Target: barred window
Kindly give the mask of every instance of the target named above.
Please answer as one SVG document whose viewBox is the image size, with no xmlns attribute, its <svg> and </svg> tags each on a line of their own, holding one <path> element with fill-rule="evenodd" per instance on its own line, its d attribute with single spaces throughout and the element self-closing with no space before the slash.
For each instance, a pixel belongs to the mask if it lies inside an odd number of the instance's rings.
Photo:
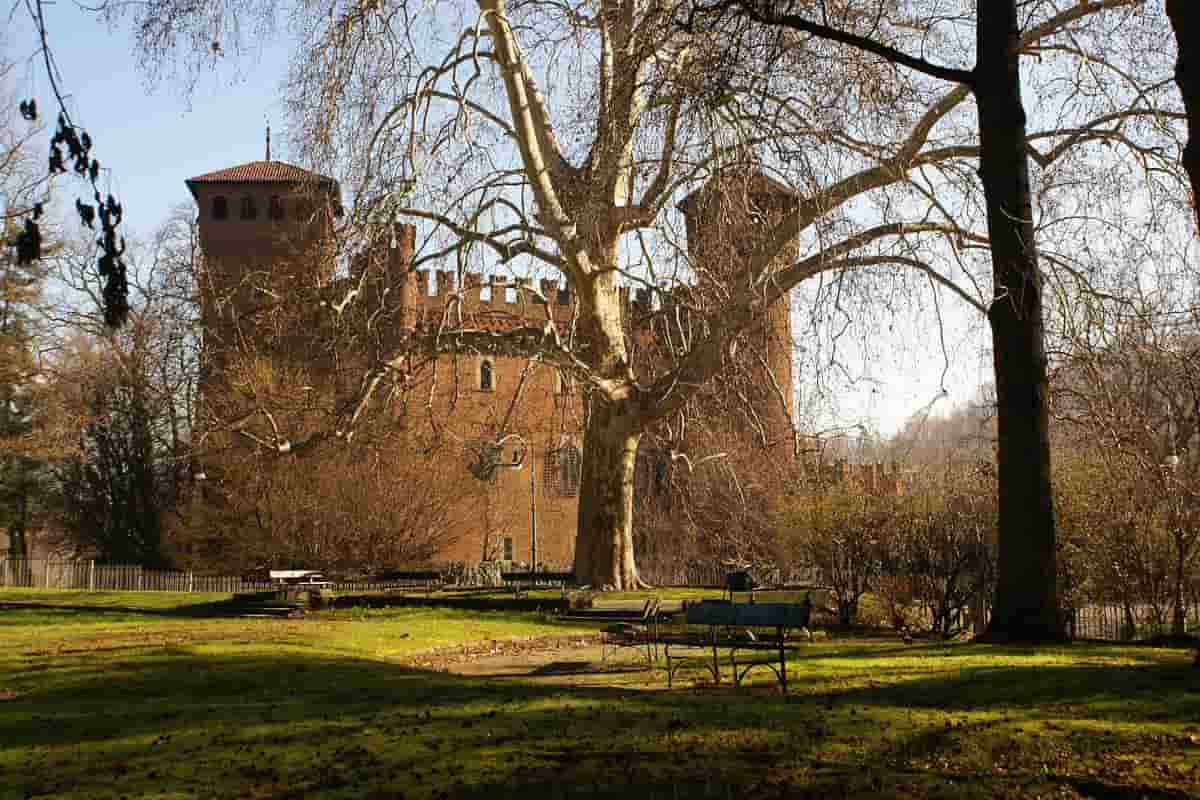
<svg viewBox="0 0 1200 800">
<path fill-rule="evenodd" d="M 219 195 L 213 198 L 212 205 L 212 218 L 215 220 L 224 220 L 228 218 L 228 202 L 225 196 Z"/>
<path fill-rule="evenodd" d="M 254 198 L 250 196 L 244 196 L 241 201 L 240 216 L 242 220 L 254 220 L 257 216 L 257 208 Z"/>
<path fill-rule="evenodd" d="M 484 360 L 480 363 L 479 374 L 479 389 L 482 391 L 494 391 L 494 368 L 491 360 Z"/>
<path fill-rule="evenodd" d="M 577 496 L 580 488 L 582 459 L 579 450 L 570 444 L 560 448 L 547 451 L 543 464 L 543 485 L 546 493 L 569 497 Z"/>
<path fill-rule="evenodd" d="M 283 204 L 279 196 L 271 196 L 269 200 L 268 215 L 271 220 L 278 221 L 283 220 L 285 216 Z"/>
</svg>

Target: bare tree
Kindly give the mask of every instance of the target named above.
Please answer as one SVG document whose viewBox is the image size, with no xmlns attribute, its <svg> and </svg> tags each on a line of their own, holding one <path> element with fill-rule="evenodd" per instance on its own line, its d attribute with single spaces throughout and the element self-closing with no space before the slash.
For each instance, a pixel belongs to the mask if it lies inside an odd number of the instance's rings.
<svg viewBox="0 0 1200 800">
<path fill-rule="evenodd" d="M 978 111 L 979 161 L 992 265 L 993 298 L 986 311 L 991 326 L 998 412 L 999 512 L 1000 535 L 997 596 L 988 633 L 992 639 L 1051 640 L 1063 637 L 1056 590 L 1055 537 L 1047 406 L 1048 390 L 1041 285 L 1035 230 L 1034 197 L 1030 182 L 1028 118 L 1022 99 L 1021 54 L 1030 47 L 1029 32 L 1038 28 L 1035 18 L 1040 6 L 1057 11 L 1053 4 L 1036 4 L 1021 17 L 1016 1 L 979 4 L 975 11 L 975 64 L 970 70 L 911 55 L 898 45 L 894 27 L 901 19 L 922 19 L 923 4 L 861 4 L 858 9 L 874 5 L 875 12 L 848 16 L 842 4 L 730 1 L 697 7 L 721 13 L 734 8 L 757 22 L 787 28 L 854 48 L 901 67 L 955 83 L 973 95 Z M 1115 0 L 1063 9 L 1054 19 L 1065 28 L 1100 10 L 1137 6 L 1138 2 Z"/>
<path fill-rule="evenodd" d="M 62 450 L 54 465 L 64 546 L 114 561 L 162 566 L 168 559 L 164 538 L 166 522 L 192 482 L 192 426 L 197 402 L 198 356 L 198 310 L 191 276 L 195 252 L 190 214 L 179 209 L 133 259 L 131 307 L 121 330 L 114 331 L 96 311 L 108 281 L 97 267 L 96 244 L 86 241 L 67 242 L 57 254 L 59 298 L 46 312 L 47 332 L 44 346 L 53 349 L 45 371 L 57 411 L 52 433 Z"/>
<path fill-rule="evenodd" d="M 631 527 L 635 455 L 645 431 L 680 414 L 696 390 L 721 372 L 751 330 L 801 281 L 827 281 L 832 294 L 877 284 L 905 271 L 989 314 L 1025 374 L 1002 390 L 1005 415 L 1036 410 L 1039 333 L 1036 280 L 1030 207 L 1018 203 L 1025 147 L 1035 148 L 1042 170 L 1049 170 L 1082 145 L 1102 138 L 1119 144 L 1164 134 L 1128 127 L 1123 120 L 1162 118 L 1161 90 L 1114 60 L 1112 70 L 1136 79 L 1023 136 L 1012 81 L 1018 50 L 1041 49 L 1048 58 L 1109 70 L 1105 61 L 1063 42 L 1099 35 L 1085 26 L 1111 9 L 1138 5 L 1116 0 L 1066 8 L 1039 3 L 1019 31 L 1012 15 L 980 18 L 982 70 L 975 76 L 953 38 L 904 18 L 887 19 L 896 44 L 936 42 L 958 65 L 905 73 L 876 58 L 847 58 L 839 46 L 785 32 L 680 28 L 680 8 L 665 3 L 603 2 L 584 8 L 551 3 L 484 0 L 476 4 L 438 4 L 436 11 L 402 1 L 351 10 L 313 3 L 296 17 L 307 45 L 297 57 L 292 84 L 298 136 L 312 162 L 345 176 L 356 202 L 347 220 L 365 224 L 382 212 L 420 222 L 423 245 L 418 261 L 451 257 L 463 268 L 487 254 L 505 269 L 565 275 L 573 293 L 576 315 L 567 325 L 528 325 L 499 335 L 465 318 L 424 337 L 426 348 L 502 348 L 531 354 L 575 375 L 588 398 L 575 568 L 581 582 L 619 588 L 639 585 Z M 672 322 L 675 345 L 670 360 L 643 365 L 633 358 L 620 279 L 662 294 L 649 313 Z M 1040 512 L 1026 549 L 1015 534 L 1005 575 L 1032 558 L 1043 572 L 1053 522 L 1044 470 L 1015 469 L 1009 506 L 1028 500 Z M 696 200 L 689 206 L 713 209 L 700 223 L 726 241 L 715 263 L 684 244 L 677 202 L 706 184 L 716 205 Z M 998 619 L 1036 617 L 1030 635 L 1055 635 L 1054 592 L 1023 586 Z M 1013 195 L 983 208 L 971 199 L 976 159 L 1004 148 L 1012 169 L 988 170 L 989 180 L 1013 179 Z M 980 288 L 977 257 L 989 215 L 998 225 L 997 287 L 991 298 Z M 180 30 L 214 30 L 211 18 L 164 1 L 146 9 Z M 963 120 L 972 85 L 985 117 L 1006 122 L 982 141 Z M 1042 453 L 1037 412 L 1009 438 Z M 368 395 L 404 362 L 384 356 L 364 383 Z M 871 27 L 857 4 L 842 4 L 835 22 Z M 997 359 L 1007 366 L 1010 352 L 998 346 Z"/>
<path fill-rule="evenodd" d="M 1119 497 L 1126 508 L 1114 514 L 1115 539 L 1104 551 L 1112 554 L 1112 562 L 1142 586 L 1144 599 L 1162 598 L 1169 604 L 1172 632 L 1183 635 L 1190 588 L 1200 561 L 1200 527 L 1197 520 L 1200 437 L 1200 341 L 1193 327 L 1128 305 L 1108 306 L 1109 316 L 1099 325 L 1071 341 L 1058 360 L 1055 409 L 1072 448 L 1088 454 L 1097 464 L 1109 494 Z M 1093 316 L 1102 310 L 1101 304 L 1093 304 Z"/>
</svg>

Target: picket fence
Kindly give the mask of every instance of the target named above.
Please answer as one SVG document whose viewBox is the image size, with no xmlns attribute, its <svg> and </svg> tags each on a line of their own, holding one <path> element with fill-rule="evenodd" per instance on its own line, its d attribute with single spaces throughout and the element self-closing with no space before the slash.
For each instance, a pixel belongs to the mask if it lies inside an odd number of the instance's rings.
<svg viewBox="0 0 1200 800">
<path fill-rule="evenodd" d="M 0 559 L 0 587 L 79 589 L 95 591 L 162 591 L 228 594 L 276 589 L 272 582 L 244 580 L 239 576 L 223 576 L 149 569 L 134 565 L 103 564 L 88 560 Z M 648 564 L 641 568 L 641 575 L 654 585 L 665 587 L 721 587 L 729 568 L 719 564 L 662 565 Z M 1121 641 L 1130 637 L 1123 610 L 1118 605 L 1095 603 L 1076 610 L 1072 633 L 1077 638 Z M 819 584 L 816 574 L 808 570 L 776 567 L 751 568 L 751 573 L 761 585 L 814 586 Z M 341 593 L 368 593 L 413 587 L 412 582 L 335 581 L 331 588 Z M 1136 639 L 1169 632 L 1165 624 L 1156 620 L 1150 608 L 1140 606 L 1135 609 Z M 1187 610 L 1188 631 L 1200 631 L 1200 604 L 1192 603 Z M 469 570 L 452 583 L 467 586 L 475 575 Z"/>
<path fill-rule="evenodd" d="M 245 580 L 238 576 L 220 576 L 178 571 L 154 570 L 135 565 L 104 564 L 89 560 L 0 559 L 0 587 L 80 589 L 99 591 L 160 591 L 230 593 L 266 590 L 274 588 L 271 582 Z M 692 564 L 688 565 L 648 565 L 641 569 L 642 576 L 654 585 L 685 587 L 722 587 L 729 567 L 718 564 Z M 763 585 L 816 585 L 815 575 L 808 571 L 790 568 L 764 567 L 751 570 L 756 580 Z M 344 592 L 367 592 L 410 587 L 410 582 L 335 581 L 332 588 Z M 473 585 L 474 572 L 468 570 L 451 583 Z M 570 567 L 553 567 L 555 571 L 568 571 Z"/>
<path fill-rule="evenodd" d="M 273 585 L 268 582 L 249 582 L 237 576 L 219 576 L 177 571 L 154 570 L 135 565 L 102 564 L 89 560 L 58 561 L 39 559 L 26 560 L 0 559 L 0 586 L 9 587 L 74 589 L 98 591 L 158 591 L 228 593 L 271 589 Z"/>
</svg>

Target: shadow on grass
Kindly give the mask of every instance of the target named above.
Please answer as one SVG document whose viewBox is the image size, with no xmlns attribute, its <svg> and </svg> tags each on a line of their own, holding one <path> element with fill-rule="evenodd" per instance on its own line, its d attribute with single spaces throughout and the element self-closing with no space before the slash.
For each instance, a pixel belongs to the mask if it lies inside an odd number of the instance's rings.
<svg viewBox="0 0 1200 800">
<path fill-rule="evenodd" d="M 927 759 L 957 759 L 976 734 L 904 717 L 913 708 L 950 712 L 1001 711 L 1021 723 L 1049 715 L 1098 723 L 1200 719 L 1199 697 L 1179 675 L 1191 667 L 1150 661 L 1135 667 L 1010 665 L 966 667 L 954 673 L 844 690 L 805 679 L 801 658 L 792 672 L 797 695 L 726 689 L 658 691 L 552 682 L 584 668 L 581 661 L 564 661 L 544 675 L 499 681 L 462 677 L 385 661 L 290 652 L 198 656 L 185 650 L 142 655 L 126 661 L 82 660 L 57 665 L 45 688 L 0 704 L 0 787 L 35 796 L 100 797 L 145 792 L 198 791 L 209 797 L 387 797 L 395 793 L 460 797 L 724 797 L 753 798 L 775 796 L 925 796 L 929 787 L 955 781 L 991 786 L 993 796 L 1005 796 L 1021 775 L 989 773 L 964 763 L 944 774 L 907 765 Z M 1094 797 L 1183 797 L 1174 789 L 1052 773 L 1036 779 Z M 867 673 L 895 654 L 886 646 L 855 659 Z M 836 743 L 836 764 L 822 747 Z"/>
<path fill-rule="evenodd" d="M 437 608 L 492 612 L 497 611 L 522 612 L 561 612 L 568 609 L 568 601 L 562 597 L 529 597 L 501 596 L 463 593 L 452 595 L 433 594 L 429 595 L 400 594 L 392 595 L 338 595 L 334 601 L 334 608 L 340 609 L 357 608 L 369 608 L 374 609 L 391 607 L 412 608 Z"/>
<path fill-rule="evenodd" d="M 80 605 L 11 601 L 0 601 L 0 611 L 11 610 L 63 612 L 63 614 L 86 615 L 100 615 L 115 614 L 136 616 L 141 615 L 172 618 L 205 618 L 237 616 L 243 609 L 228 600 L 198 603 L 167 608 L 152 608 L 129 606 Z M 17 624 L 28 624 L 24 620 Z"/>
</svg>

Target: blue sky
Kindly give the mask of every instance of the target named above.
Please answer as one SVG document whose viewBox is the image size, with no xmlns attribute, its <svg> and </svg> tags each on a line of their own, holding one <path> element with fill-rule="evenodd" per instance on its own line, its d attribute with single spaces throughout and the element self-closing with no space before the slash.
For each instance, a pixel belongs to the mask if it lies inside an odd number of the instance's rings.
<svg viewBox="0 0 1200 800">
<path fill-rule="evenodd" d="M 265 121 L 272 121 L 272 157 L 289 161 L 280 86 L 286 75 L 291 41 L 285 29 L 241 59 L 228 58 L 222 67 L 205 75 L 190 94 L 167 79 L 153 87 L 139 66 L 128 27 L 110 28 L 70 2 L 45 7 L 62 89 L 75 122 L 88 130 L 94 141 L 94 154 L 105 167 L 104 186 L 124 203 L 126 232 L 132 238 L 148 239 L 175 205 L 192 202 L 184 181 L 192 176 L 265 157 Z M 952 314 L 948 334 L 954 365 L 943 385 L 941 350 L 926 339 L 929 330 L 903 323 L 890 335 L 863 347 L 848 346 L 846 356 L 856 364 L 857 381 L 836 381 L 837 408 L 829 424 L 866 423 L 887 433 L 895 431 L 909 415 L 937 399 L 944 384 L 951 396 L 934 404 L 938 412 L 970 400 L 978 383 L 987 379 L 987 364 L 979 359 L 979 339 L 969 331 L 971 322 Z M 53 108 L 53 98 L 28 15 L 23 6 L 16 10 L 4 36 L 5 55 L 16 63 L 14 92 L 21 98 L 36 96 L 43 111 Z M 66 177 L 54 189 L 60 206 L 68 208 L 77 196 L 88 197 L 86 185 Z M 39 146 L 50 138 L 47 130 Z"/>
<path fill-rule="evenodd" d="M 227 166 L 263 158 L 266 119 L 272 120 L 273 157 L 285 160 L 283 113 L 278 88 L 286 74 L 289 45 L 285 32 L 274 41 L 261 43 L 259 52 L 235 62 L 232 58 L 224 67 L 200 80 L 190 96 L 167 80 L 152 88 L 133 51 L 132 38 L 126 26 L 112 29 L 69 2 L 45 7 L 53 51 L 72 118 L 90 132 L 94 142 L 94 154 L 105 168 L 104 179 L 125 206 L 127 231 L 138 236 L 148 236 L 164 219 L 172 206 L 191 201 L 183 181 L 190 177 Z M 55 106 L 29 16 L 22 6 L 15 11 L 4 40 L 6 56 L 16 64 L 12 89 L 21 98 L 35 95 L 44 114 Z M 55 194 L 68 205 L 87 188 L 70 178 L 57 184 Z"/>
</svg>

